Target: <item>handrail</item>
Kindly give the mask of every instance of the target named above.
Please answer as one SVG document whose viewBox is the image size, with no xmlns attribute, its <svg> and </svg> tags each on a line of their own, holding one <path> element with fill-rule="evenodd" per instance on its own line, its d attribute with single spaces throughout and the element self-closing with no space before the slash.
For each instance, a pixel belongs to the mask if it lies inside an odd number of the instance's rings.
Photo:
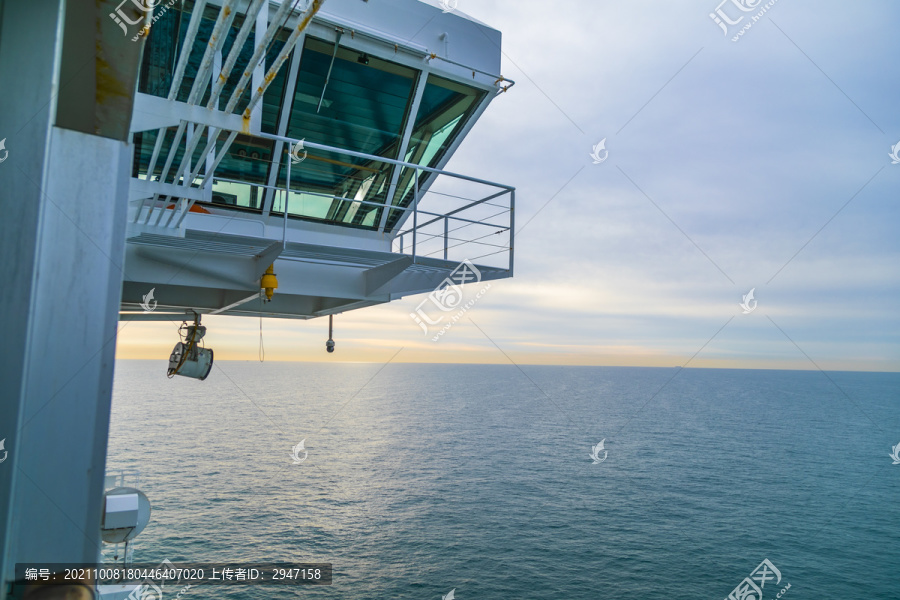
<svg viewBox="0 0 900 600">
<path fill-rule="evenodd" d="M 512 191 L 516 187 L 481 179 L 461 174 L 389 158 L 326 145 L 274 134 L 258 133 L 255 137 L 294 144 L 303 141 L 305 149 L 312 149 L 338 153 L 365 159 L 401 166 L 452 177 L 473 182 L 505 189 Z"/>
<path fill-rule="evenodd" d="M 392 239 L 400 242 L 400 253 L 404 254 L 404 237 L 411 234 L 412 244 L 409 250 L 414 261 L 419 257 L 426 257 L 442 252 L 447 261 L 449 249 L 468 244 L 488 246 L 509 252 L 510 257 L 508 270 L 512 272 L 514 207 L 515 187 L 479 178 L 403 161 L 303 140 L 303 149 L 330 153 L 396 166 L 412 170 L 412 199 L 406 206 L 392 203 L 395 199 L 388 195 L 377 201 L 352 198 L 308 189 L 294 189 L 291 155 L 291 148 L 302 140 L 284 136 L 263 133 L 254 136 L 263 139 L 286 143 L 286 185 L 255 183 L 213 175 L 214 182 L 251 186 L 255 188 L 276 190 L 282 193 L 284 198 L 283 207 L 282 244 L 286 247 L 288 217 L 304 218 L 303 214 L 291 215 L 289 205 L 291 193 L 303 194 L 380 209 L 384 211 L 400 211 L 404 215 L 400 222 L 411 212 L 412 220 L 411 227 L 394 232 Z M 467 200 L 461 196 L 421 190 L 419 186 L 422 173 L 445 175 L 452 178 L 494 188 L 494 192 L 444 213 L 419 209 L 419 202 L 430 193 Z M 449 234 L 472 225 L 488 227 L 492 230 L 490 234 L 466 240 Z M 480 219 L 469 219 L 458 214 L 478 206 L 490 206 L 504 210 Z M 503 233 L 509 233 L 509 245 L 505 246 L 479 241 L 490 236 Z M 443 237 L 443 248 L 435 251 L 422 251 L 422 243 L 428 244 Z M 492 219 L 510 212 L 510 223 L 506 225 L 492 222 Z M 433 233 L 425 228 L 443 221 L 442 233 Z M 491 201 L 509 194 L 509 208 Z M 449 225 L 450 219 L 462 224 L 451 229 Z M 189 187 L 197 186 L 193 181 Z"/>
<path fill-rule="evenodd" d="M 449 230 L 445 221 L 445 230 L 439 234 L 423 234 L 432 239 L 438 237 L 447 237 L 450 233 L 461 230 L 474 224 L 477 225 L 490 225 L 503 231 L 503 230 L 507 231 L 511 228 L 508 226 L 495 225 L 481 221 L 469 221 L 468 224 L 459 226 Z M 502 212 L 491 215 L 488 219 L 510 212 L 510 209 L 506 209 Z M 411 233 L 411 229 L 399 233 L 397 237 L 400 237 Z M 464 220 L 458 217 L 447 217 L 444 221 L 451 218 L 457 220 Z"/>
<path fill-rule="evenodd" d="M 388 203 L 390 202 L 381 203 L 350 198 L 308 190 L 289 190 L 293 193 L 307 194 L 335 200 L 363 204 L 378 207 L 392 209 L 403 210 L 403 207 Z M 448 213 L 438 213 L 419 209 L 419 212 L 437 218 L 420 226 L 420 228 L 426 225 L 437 221 L 446 217 L 474 224 L 494 225 L 480 221 L 476 221 L 459 217 L 451 216 L 463 209 L 457 209 Z M 279 191 L 285 191 L 285 187 L 272 185 L 250 183 L 243 181 L 220 177 L 216 177 L 216 181 L 245 185 L 267 189 L 273 189 Z M 487 198 L 461 208 L 467 208 L 483 202 L 491 198 Z M 399 236 L 409 233 L 411 229 L 396 234 Z M 504 225 L 497 225 L 494 227 L 509 229 L 509 227 Z M 508 207 L 502 212 L 509 212 Z M 497 216 L 504 213 L 498 213 Z M 492 206 L 498 205 L 488 204 Z M 275 214 L 279 214 L 276 210 Z"/>
<path fill-rule="evenodd" d="M 439 216 L 439 218 L 433 220 L 428 222 L 421 225 L 421 227 L 428 225 L 437 221 L 441 218 L 448 217 L 452 215 L 472 207 L 486 202 L 509 192 L 510 191 L 506 191 L 496 194 L 492 195 L 477 201 L 472 202 L 469 204 Z"/>
<path fill-rule="evenodd" d="M 440 56 L 436 53 L 430 53 L 427 59 L 429 61 L 436 59 L 441 60 L 448 63 L 486 76 L 495 79 L 495 83 L 500 91 L 498 94 L 505 92 L 514 86 L 516 82 L 501 75 L 493 74 L 489 72 L 469 66 L 459 62 L 451 60 L 448 58 Z M 506 81 L 511 85 L 505 86 L 499 86 L 498 83 Z"/>
</svg>

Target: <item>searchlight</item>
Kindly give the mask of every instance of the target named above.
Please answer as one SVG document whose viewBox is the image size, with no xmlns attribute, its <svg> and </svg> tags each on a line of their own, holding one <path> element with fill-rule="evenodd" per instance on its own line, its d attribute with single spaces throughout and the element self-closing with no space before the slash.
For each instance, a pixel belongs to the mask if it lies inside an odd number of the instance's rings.
<svg viewBox="0 0 900 600">
<path fill-rule="evenodd" d="M 193 325 L 188 325 L 184 321 L 179 331 L 183 341 L 176 344 L 170 356 L 167 376 L 171 378 L 177 375 L 198 379 L 202 381 L 206 379 L 210 372 L 213 364 L 213 352 L 211 348 L 200 347 L 199 343 L 205 335 L 206 327 L 200 325 L 200 318 L 198 314 Z"/>
</svg>

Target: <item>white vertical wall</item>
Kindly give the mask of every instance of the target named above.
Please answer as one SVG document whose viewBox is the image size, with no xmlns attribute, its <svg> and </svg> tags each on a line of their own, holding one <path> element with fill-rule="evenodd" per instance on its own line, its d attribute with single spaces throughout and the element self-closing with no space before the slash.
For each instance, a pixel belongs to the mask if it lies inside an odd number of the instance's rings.
<svg viewBox="0 0 900 600">
<path fill-rule="evenodd" d="M 97 560 L 118 309 L 121 290 L 129 150 L 125 142 L 53 126 L 61 86 L 57 86 L 66 2 L 59 0 L 27 2 L 0 1 L 0 139 L 5 138 L 9 156 L 0 166 L 0 335 L 0 439 L 6 438 L 7 458 L 0 466 L 0 600 L 5 599 L 16 562 L 93 562 Z"/>
</svg>

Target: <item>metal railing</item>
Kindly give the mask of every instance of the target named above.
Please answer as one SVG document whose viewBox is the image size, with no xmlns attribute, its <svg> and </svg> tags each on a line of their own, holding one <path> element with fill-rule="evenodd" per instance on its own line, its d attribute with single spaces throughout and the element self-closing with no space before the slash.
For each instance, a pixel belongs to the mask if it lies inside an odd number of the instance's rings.
<svg viewBox="0 0 900 600">
<path fill-rule="evenodd" d="M 513 221 L 515 201 L 515 190 L 504 190 L 467 203 L 454 209 L 441 213 L 418 208 L 418 203 L 433 196 L 447 196 L 441 192 L 430 190 L 420 195 L 417 191 L 417 203 L 406 210 L 412 213 L 411 225 L 397 233 L 396 240 L 399 253 L 409 253 L 414 259 L 418 257 L 433 257 L 451 260 L 451 250 L 457 260 L 467 259 L 473 262 L 477 260 L 500 254 L 508 254 L 507 270 L 513 271 L 513 244 L 514 240 Z M 477 218 L 464 217 L 460 214 L 481 217 Z M 503 222 L 497 222 L 505 216 L 509 217 Z M 485 215 L 482 209 L 487 209 L 490 214 Z M 476 211 L 479 215 L 470 215 Z"/>
<path fill-rule="evenodd" d="M 490 266 L 507 269 L 512 274 L 514 259 L 515 187 L 452 172 L 370 154 L 304 141 L 304 150 L 364 161 L 363 165 L 346 162 L 341 164 L 364 173 L 379 172 L 371 165 L 388 165 L 401 171 L 392 180 L 404 180 L 406 189 L 400 192 L 392 187 L 380 201 L 360 199 L 321 191 L 321 187 L 305 184 L 303 173 L 298 177 L 296 171 L 306 169 L 306 176 L 313 172 L 309 165 L 324 158 L 313 156 L 298 165 L 292 165 L 291 150 L 301 140 L 270 134 L 261 134 L 254 137 L 283 144 L 283 148 L 274 154 L 273 160 L 262 160 L 279 174 L 284 167 L 284 176 L 275 178 L 274 185 L 215 175 L 208 182 L 213 187 L 212 196 L 217 196 L 216 185 L 222 183 L 257 188 L 257 213 L 243 214 L 241 219 L 265 223 L 272 216 L 287 214 L 289 218 L 323 220 L 295 208 L 296 197 L 343 203 L 381 211 L 387 215 L 380 226 L 367 227 L 381 232 L 392 240 L 392 252 L 409 255 L 416 261 L 421 258 L 474 261 L 507 253 L 507 260 Z M 181 214 L 168 220 L 168 227 L 179 228 L 197 200 L 193 198 L 171 212 Z M 288 218 L 282 224 L 282 242 L 288 242 Z M 326 223 L 342 227 L 350 224 L 326 219 Z M 231 205 L 212 203 L 216 207 L 227 208 Z M 194 178 L 194 186 L 205 184 Z M 252 208 L 235 204 L 236 208 Z"/>
<path fill-rule="evenodd" d="M 514 237 L 515 187 L 470 176 L 407 162 L 321 144 L 303 141 L 304 150 L 327 152 L 411 170 L 412 195 L 403 203 L 405 194 L 393 195 L 396 205 L 389 196 L 384 202 L 375 202 L 319 192 L 295 185 L 291 178 L 291 160 L 286 158 L 287 176 L 285 188 L 277 188 L 284 194 L 283 211 L 290 216 L 289 201 L 291 193 L 300 193 L 379 208 L 397 214 L 394 228 L 385 234 L 392 235 L 392 251 L 409 255 L 415 260 L 421 257 L 432 257 L 447 260 L 467 259 L 473 261 L 505 253 L 509 255 L 504 267 L 512 274 L 514 263 Z M 262 134 L 258 137 L 288 144 L 281 156 L 291 157 L 291 148 L 302 140 L 269 134 Z M 504 243 L 483 240 L 499 235 Z M 446 210 L 438 210 L 449 205 L 460 204 Z M 422 208 L 423 201 L 430 209 Z"/>
</svg>

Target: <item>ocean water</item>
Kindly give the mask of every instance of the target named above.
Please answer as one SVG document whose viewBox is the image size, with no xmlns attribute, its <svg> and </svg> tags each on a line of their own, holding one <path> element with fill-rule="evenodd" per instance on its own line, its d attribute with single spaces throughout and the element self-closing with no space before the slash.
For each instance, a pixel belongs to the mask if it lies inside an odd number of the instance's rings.
<svg viewBox="0 0 900 600">
<path fill-rule="evenodd" d="M 207 382 L 166 378 L 164 361 L 119 361 L 117 366 L 107 470 L 140 470 L 140 486 L 153 503 L 152 521 L 136 541 L 137 561 L 326 562 L 334 564 L 334 584 L 320 587 L 192 587 L 182 599 L 340 598 L 345 599 L 439 599 L 454 589 L 456 600 L 545 599 L 723 599 L 766 558 L 781 572 L 781 582 L 768 581 L 762 597 L 794 599 L 900 599 L 900 465 L 892 465 L 891 447 L 900 443 L 900 374 L 786 371 L 480 365 L 217 363 Z M 292 464 L 291 448 L 303 439 L 309 455 L 301 465 Z M 588 454 L 603 438 L 607 460 L 595 465 Z"/>
</svg>

